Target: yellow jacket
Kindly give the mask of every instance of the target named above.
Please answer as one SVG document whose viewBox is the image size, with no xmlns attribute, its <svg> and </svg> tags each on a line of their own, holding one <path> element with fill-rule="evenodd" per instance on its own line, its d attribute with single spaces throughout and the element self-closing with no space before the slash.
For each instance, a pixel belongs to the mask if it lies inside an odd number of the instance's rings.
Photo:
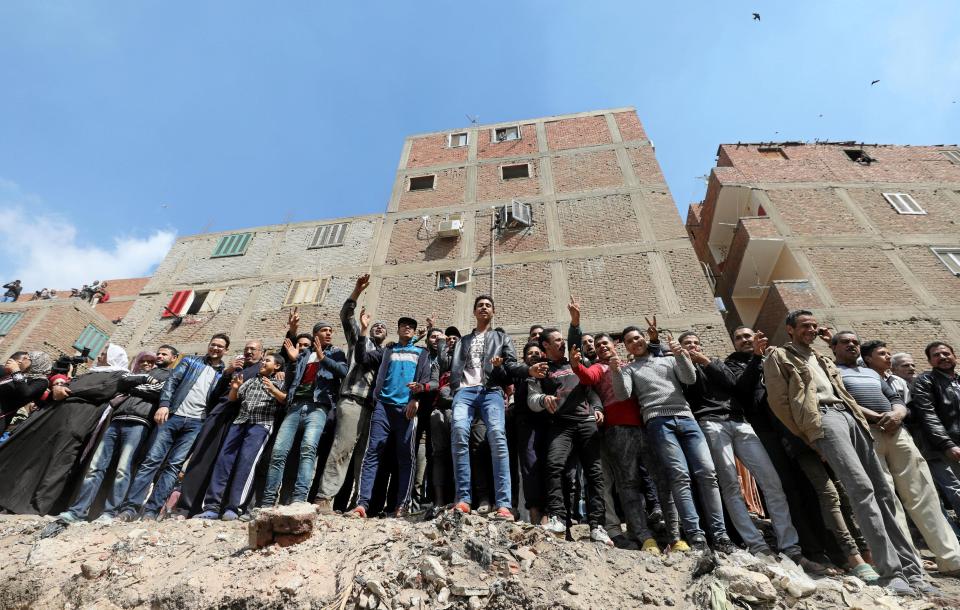
<svg viewBox="0 0 960 610">
<path fill-rule="evenodd" d="M 789 430 L 809 444 L 823 437 L 823 433 L 816 387 L 808 367 L 808 355 L 810 350 L 790 342 L 781 347 L 768 349 L 763 365 L 764 377 L 770 408 Z M 832 361 L 814 351 L 815 358 L 830 380 L 835 394 L 848 408 L 866 433 L 870 434 L 869 426 L 858 404 L 844 387 L 840 373 Z"/>
</svg>

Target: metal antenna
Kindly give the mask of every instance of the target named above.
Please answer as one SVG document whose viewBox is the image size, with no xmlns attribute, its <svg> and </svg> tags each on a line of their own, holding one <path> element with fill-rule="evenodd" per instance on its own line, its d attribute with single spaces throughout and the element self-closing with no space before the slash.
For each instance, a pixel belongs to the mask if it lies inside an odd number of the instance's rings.
<svg viewBox="0 0 960 610">
<path fill-rule="evenodd" d="M 474 115 L 466 114 L 465 116 L 472 125 L 477 125 L 479 120 L 479 116 L 478 115 Z"/>
</svg>

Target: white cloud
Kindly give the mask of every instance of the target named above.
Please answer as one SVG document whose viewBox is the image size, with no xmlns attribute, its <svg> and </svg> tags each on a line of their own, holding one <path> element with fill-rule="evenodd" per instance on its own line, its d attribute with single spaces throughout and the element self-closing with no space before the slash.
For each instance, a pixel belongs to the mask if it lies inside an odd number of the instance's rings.
<svg viewBox="0 0 960 610">
<path fill-rule="evenodd" d="M 175 231 L 158 230 L 148 237 L 115 236 L 110 247 L 77 243 L 78 228 L 63 215 L 40 212 L 37 197 L 25 193 L 13 182 L 0 178 L 0 252 L 4 258 L 0 266 L 3 283 L 20 278 L 27 292 L 46 287 L 60 289 L 67 289 L 97 280 L 146 276 L 165 257 L 176 237 Z"/>
</svg>

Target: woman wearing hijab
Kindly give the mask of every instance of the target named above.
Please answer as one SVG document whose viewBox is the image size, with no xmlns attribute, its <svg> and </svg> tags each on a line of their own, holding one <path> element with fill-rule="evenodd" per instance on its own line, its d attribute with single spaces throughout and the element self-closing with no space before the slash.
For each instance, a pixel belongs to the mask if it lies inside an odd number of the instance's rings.
<svg viewBox="0 0 960 610">
<path fill-rule="evenodd" d="M 98 360 L 98 365 L 65 385 L 52 388 L 47 407 L 36 413 L 21 424 L 6 442 L 0 445 L 0 508 L 13 513 L 42 515 L 63 510 L 70 496 L 77 478 L 83 472 L 81 455 L 100 424 L 112 398 L 118 393 L 120 381 L 127 372 L 127 356 L 122 348 L 111 344 Z"/>
<path fill-rule="evenodd" d="M 18 359 L 10 358 L 4 367 L 4 377 L 0 379 L 0 436 L 2 434 L 19 409 L 32 402 L 37 402 L 48 388 L 48 377 L 52 367 L 52 362 L 49 356 L 44 352 L 36 351 L 25 354 Z"/>
</svg>

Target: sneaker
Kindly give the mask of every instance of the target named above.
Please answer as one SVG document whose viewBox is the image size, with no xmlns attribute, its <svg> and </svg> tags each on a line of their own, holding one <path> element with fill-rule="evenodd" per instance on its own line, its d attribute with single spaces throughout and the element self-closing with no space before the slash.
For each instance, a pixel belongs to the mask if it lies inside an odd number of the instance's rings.
<svg viewBox="0 0 960 610">
<path fill-rule="evenodd" d="M 218 511 L 208 510 L 194 516 L 193 519 L 210 520 L 217 520 L 220 516 Z"/>
<path fill-rule="evenodd" d="M 591 542 L 592 541 L 603 544 L 607 546 L 613 547 L 614 545 L 613 541 L 612 541 L 604 528 L 598 525 L 591 528 L 590 535 Z"/>
<path fill-rule="evenodd" d="M 251 512 L 246 512 L 240 515 L 239 515 L 238 519 L 240 522 L 244 522 L 244 523 L 252 521 L 254 518 Z"/>
<path fill-rule="evenodd" d="M 468 514 L 471 512 L 469 504 L 461 501 L 455 504 L 453 508 L 454 511 L 457 511 L 463 514 Z"/>
<path fill-rule="evenodd" d="M 655 539 L 651 538 L 648 538 L 643 541 L 641 549 L 643 551 L 658 556 L 662 554 L 660 549 Z"/>
<path fill-rule="evenodd" d="M 125 523 L 133 522 L 138 519 L 136 513 L 130 512 L 121 512 L 116 518 L 117 521 Z"/>
<path fill-rule="evenodd" d="M 494 520 L 511 521 L 515 521 L 515 517 L 509 507 L 500 507 L 489 517 Z"/>
<path fill-rule="evenodd" d="M 111 515 L 105 513 L 100 515 L 97 519 L 93 521 L 94 524 L 109 525 L 113 523 L 114 519 Z"/>
<path fill-rule="evenodd" d="M 485 515 L 491 512 L 491 507 L 487 502 L 482 502 L 478 507 L 476 512 L 481 515 Z"/>
<path fill-rule="evenodd" d="M 689 552 L 691 549 L 690 545 L 683 539 L 678 539 L 670 545 L 668 545 L 668 552 Z"/>
<path fill-rule="evenodd" d="M 850 569 L 850 573 L 858 578 L 867 584 L 875 584 L 880 578 L 879 574 L 875 571 L 871 565 L 867 563 L 862 563 Z"/>
<path fill-rule="evenodd" d="M 705 551 L 709 550 L 706 538 L 702 535 L 695 535 L 690 538 L 689 543 L 690 547 L 697 551 Z"/>
<path fill-rule="evenodd" d="M 937 587 L 931 583 L 925 581 L 921 578 L 916 578 L 909 581 L 910 586 L 920 594 L 923 595 L 928 595 L 937 596 L 942 595 L 942 591 Z"/>
<path fill-rule="evenodd" d="M 563 534 L 566 532 L 566 528 L 562 520 L 555 515 L 551 515 L 546 523 L 541 526 L 546 531 L 553 534 Z"/>
<path fill-rule="evenodd" d="M 144 521 L 158 521 L 160 516 L 156 513 L 144 513 L 141 519 Z"/>
<path fill-rule="evenodd" d="M 56 519 L 67 525 L 71 525 L 80 521 L 81 520 L 72 513 L 73 512 L 68 511 L 64 511 L 58 515 Z"/>
<path fill-rule="evenodd" d="M 333 513 L 332 501 L 329 498 L 317 497 L 314 502 L 317 508 L 318 513 L 322 515 L 329 515 Z"/>
<path fill-rule="evenodd" d="M 888 593 L 895 596 L 916 596 L 917 592 L 907 581 L 900 577 L 895 576 L 887 580 L 887 581 L 883 586 Z"/>
<path fill-rule="evenodd" d="M 227 509 L 220 518 L 224 521 L 232 521 L 237 520 L 239 516 L 237 512 Z"/>
<path fill-rule="evenodd" d="M 359 505 L 352 510 L 343 515 L 348 518 L 359 519 L 366 519 L 367 515 L 365 507 Z"/>
<path fill-rule="evenodd" d="M 729 554 L 733 553 L 737 548 L 731 540 L 725 535 L 716 537 L 713 546 L 714 550 L 724 553 Z"/>
</svg>

